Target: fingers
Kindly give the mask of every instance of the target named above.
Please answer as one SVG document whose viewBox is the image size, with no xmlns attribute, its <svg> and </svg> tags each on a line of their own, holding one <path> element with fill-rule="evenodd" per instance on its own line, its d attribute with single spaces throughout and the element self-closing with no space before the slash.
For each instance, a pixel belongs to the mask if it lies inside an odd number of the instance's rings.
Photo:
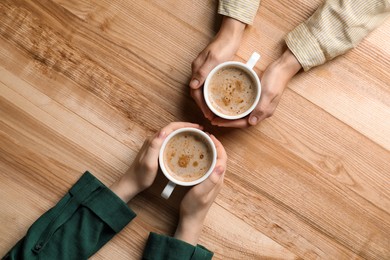
<svg viewBox="0 0 390 260">
<path fill-rule="evenodd" d="M 198 57 L 196 58 L 192 64 L 192 75 L 191 80 L 189 86 L 190 84 L 191 89 L 197 89 L 201 87 L 204 83 L 207 76 L 211 71 L 218 63 L 216 59 L 214 58 L 212 53 L 210 52 L 209 48 L 206 48 L 206 49 L 202 51 Z"/>
<path fill-rule="evenodd" d="M 227 155 L 226 151 L 223 146 L 221 142 L 213 135 L 210 135 L 210 136 L 216 147 L 217 153 L 217 160 L 221 160 L 219 161 L 221 165 L 226 167 L 227 159 Z"/>
<path fill-rule="evenodd" d="M 207 55 L 207 49 L 206 49 L 202 51 L 192 63 L 191 65 L 192 69 L 192 74 L 190 84 L 191 89 L 198 89 L 201 85 L 198 78 L 195 76 L 198 71 L 204 63 L 206 59 Z"/>
<path fill-rule="evenodd" d="M 234 120 L 227 120 L 222 118 L 216 117 L 211 121 L 212 125 L 216 125 L 220 127 L 244 128 L 251 126 L 255 126 L 256 125 L 265 119 L 273 115 L 273 113 L 279 101 L 279 96 L 262 95 L 259 103 L 249 116 L 242 119 Z"/>
<path fill-rule="evenodd" d="M 277 100 L 277 96 L 270 96 L 266 94 L 261 97 L 261 98 L 259 103 L 252 113 L 249 115 L 248 120 L 248 124 L 253 126 L 258 124 L 258 123 L 271 116 L 272 116 L 273 112 L 275 109 L 278 102 Z M 274 102 L 272 101 L 276 101 L 276 105 Z"/>
<path fill-rule="evenodd" d="M 158 135 L 151 140 L 143 158 L 143 160 L 146 164 L 149 163 L 157 163 L 159 155 L 160 149 L 164 140 L 166 136 L 166 134 L 162 135 L 161 132 Z"/>
<path fill-rule="evenodd" d="M 244 128 L 257 125 L 258 123 L 272 115 L 275 108 L 273 101 L 277 101 L 276 97 L 265 94 L 261 96 L 259 103 L 249 116 L 241 119 L 235 120 L 227 120 L 222 118 L 216 117 L 211 121 L 212 124 L 221 127 Z"/>
<path fill-rule="evenodd" d="M 150 139 L 148 143 L 149 145 L 149 149 L 153 149 L 158 151 L 161 147 L 162 143 L 166 136 L 170 134 L 172 132 L 178 129 L 188 127 L 200 129 L 204 128 L 198 124 L 185 122 L 172 122 L 163 128 L 158 132 Z"/>
<path fill-rule="evenodd" d="M 248 119 L 246 118 L 235 120 L 227 120 L 222 118 L 216 117 L 211 121 L 212 124 L 220 127 L 224 127 L 241 128 L 245 128 L 250 126 L 248 122 Z"/>
<path fill-rule="evenodd" d="M 192 188 L 198 190 L 196 192 L 198 197 L 205 196 L 211 192 L 212 192 L 214 188 L 218 188 L 221 184 L 222 186 L 224 171 L 225 173 L 225 167 L 221 165 L 217 165 L 214 169 L 210 176 L 204 181 L 196 186 Z"/>
<path fill-rule="evenodd" d="M 191 80 L 189 84 L 190 88 L 193 89 L 199 89 L 202 84 L 204 84 L 199 81 L 199 75 L 198 77 L 197 73 L 201 67 L 204 63 L 207 56 L 206 51 L 207 50 L 203 50 L 193 62 L 191 68 L 192 66 L 192 73 Z"/>
<path fill-rule="evenodd" d="M 217 153 L 217 160 L 215 168 L 213 170 L 212 174 L 203 182 L 195 187 L 193 188 L 198 190 L 197 191 L 199 196 L 206 195 L 211 192 L 213 191 L 213 189 L 217 188 L 222 185 L 224 173 L 226 169 L 227 159 L 227 155 L 226 151 L 220 141 L 216 139 L 216 137 L 212 135 L 210 135 L 210 136 L 216 147 Z"/>
<path fill-rule="evenodd" d="M 248 124 L 254 126 L 258 124 L 258 123 L 271 116 L 271 114 L 269 114 L 264 111 L 260 109 L 255 109 L 250 115 L 248 119 Z"/>
<path fill-rule="evenodd" d="M 157 133 L 157 136 L 161 135 L 165 137 L 166 136 L 172 132 L 178 129 L 186 127 L 190 127 L 199 129 L 203 129 L 203 127 L 198 124 L 185 122 L 172 122 L 160 130 L 161 131 Z"/>
<path fill-rule="evenodd" d="M 211 60 L 211 59 L 206 58 L 206 60 L 200 68 L 193 73 L 191 82 L 190 83 L 190 87 L 193 89 L 197 89 L 204 84 L 205 81 L 208 75 L 211 71 L 212 69 L 216 67 L 217 63 L 216 62 Z"/>
<path fill-rule="evenodd" d="M 263 120 L 273 115 L 274 112 L 280 100 L 284 90 L 292 76 L 296 74 L 299 69 L 299 65 L 297 68 L 297 71 L 294 70 L 292 75 L 288 70 L 286 73 L 284 65 L 280 68 L 280 63 L 276 61 L 276 62 L 270 64 L 265 71 L 262 77 L 262 88 L 261 97 L 259 103 L 256 108 L 252 112 L 248 118 L 248 124 L 252 125 L 256 125 Z"/>
<path fill-rule="evenodd" d="M 157 159 L 159 155 L 159 151 L 166 136 L 170 134 L 172 132 L 178 129 L 186 127 L 190 127 L 200 129 L 204 128 L 198 124 L 183 122 L 174 122 L 167 125 L 167 126 L 163 128 L 152 137 L 147 139 L 144 143 L 141 149 L 139 154 L 143 154 L 145 155 L 141 158 L 147 162 L 157 161 Z"/>
<path fill-rule="evenodd" d="M 191 89 L 191 95 L 195 101 L 196 103 L 203 113 L 205 117 L 211 121 L 214 117 L 214 115 L 212 111 L 210 110 L 205 102 L 203 95 L 203 91 L 200 89 Z"/>
</svg>

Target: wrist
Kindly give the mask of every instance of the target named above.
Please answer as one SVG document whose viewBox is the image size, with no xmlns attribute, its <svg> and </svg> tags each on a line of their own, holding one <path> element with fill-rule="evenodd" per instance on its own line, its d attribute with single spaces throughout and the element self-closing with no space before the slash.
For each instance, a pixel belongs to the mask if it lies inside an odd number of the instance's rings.
<svg viewBox="0 0 390 260">
<path fill-rule="evenodd" d="M 140 192 L 143 190 L 137 185 L 136 181 L 133 180 L 126 174 L 123 176 L 118 180 L 110 186 L 110 189 L 121 199 L 126 203 L 127 203 L 133 198 Z"/>
<path fill-rule="evenodd" d="M 204 221 L 191 221 L 180 219 L 174 236 L 175 238 L 196 246 L 198 242 L 202 230 L 203 222 Z"/>
<path fill-rule="evenodd" d="M 216 37 L 218 39 L 222 39 L 231 41 L 240 42 L 246 27 L 246 24 L 239 21 L 233 18 L 226 16 L 224 16 L 218 33 Z"/>
<path fill-rule="evenodd" d="M 275 66 L 277 66 L 279 70 L 280 70 L 284 73 L 283 74 L 290 78 L 291 78 L 299 72 L 302 68 L 301 64 L 299 62 L 294 55 L 288 48 L 280 57 L 279 59 L 275 61 Z"/>
</svg>

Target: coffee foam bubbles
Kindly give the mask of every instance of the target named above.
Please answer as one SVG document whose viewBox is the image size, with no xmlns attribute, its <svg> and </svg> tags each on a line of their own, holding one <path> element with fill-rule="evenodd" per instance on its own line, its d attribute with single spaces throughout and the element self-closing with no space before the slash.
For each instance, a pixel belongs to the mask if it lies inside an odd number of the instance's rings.
<svg viewBox="0 0 390 260">
<path fill-rule="evenodd" d="M 212 163 L 212 153 L 208 143 L 203 137 L 194 133 L 184 132 L 176 135 L 170 139 L 166 145 L 164 152 L 164 164 L 166 169 L 173 178 L 185 182 L 190 182 L 201 178 L 209 169 Z"/>
<path fill-rule="evenodd" d="M 256 99 L 257 91 L 254 80 L 252 78 L 246 71 L 238 67 L 232 66 L 228 66 L 222 68 L 216 72 L 212 77 L 209 84 L 209 99 L 213 107 L 222 114 L 233 116 L 241 114 L 248 110 L 252 106 Z"/>
</svg>

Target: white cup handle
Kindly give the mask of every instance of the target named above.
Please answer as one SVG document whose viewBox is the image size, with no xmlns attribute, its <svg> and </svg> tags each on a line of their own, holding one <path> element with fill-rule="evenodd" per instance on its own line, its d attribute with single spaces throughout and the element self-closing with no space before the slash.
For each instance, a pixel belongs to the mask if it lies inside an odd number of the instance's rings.
<svg viewBox="0 0 390 260">
<path fill-rule="evenodd" d="M 256 52 L 254 52 L 251 56 L 249 60 L 248 60 L 246 64 L 249 68 L 253 69 L 253 68 L 260 58 L 260 54 L 259 54 Z"/>
<path fill-rule="evenodd" d="M 169 181 L 167 185 L 165 187 L 161 194 L 162 197 L 166 199 L 168 199 L 172 193 L 176 185 L 176 184 L 170 181 Z"/>
</svg>

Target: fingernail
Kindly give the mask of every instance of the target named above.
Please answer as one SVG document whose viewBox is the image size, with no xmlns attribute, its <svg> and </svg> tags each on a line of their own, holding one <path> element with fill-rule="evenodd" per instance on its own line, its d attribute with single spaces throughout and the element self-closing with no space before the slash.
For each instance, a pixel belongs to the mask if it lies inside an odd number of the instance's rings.
<svg viewBox="0 0 390 260">
<path fill-rule="evenodd" d="M 199 84 L 199 81 L 197 79 L 193 79 L 190 83 L 190 87 L 193 88 L 197 88 Z"/>
<path fill-rule="evenodd" d="M 258 120 L 258 119 L 256 116 L 252 116 L 250 119 L 250 123 L 252 124 L 256 124 Z"/>
</svg>

